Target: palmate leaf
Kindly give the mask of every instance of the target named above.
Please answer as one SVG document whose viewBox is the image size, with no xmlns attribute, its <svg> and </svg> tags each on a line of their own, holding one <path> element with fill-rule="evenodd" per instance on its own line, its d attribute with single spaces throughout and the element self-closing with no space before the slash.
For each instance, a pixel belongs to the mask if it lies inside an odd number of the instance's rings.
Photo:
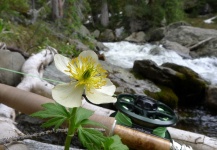
<svg viewBox="0 0 217 150">
<path fill-rule="evenodd" d="M 106 138 L 105 142 L 103 144 L 104 150 L 129 150 L 129 149 L 126 145 L 122 144 L 120 137 L 118 135 L 114 135 L 114 136 Z"/>
<path fill-rule="evenodd" d="M 82 128 L 81 125 L 78 129 L 78 135 L 79 139 L 83 146 L 87 148 L 89 150 L 101 150 L 102 146 L 102 143 L 105 141 L 106 137 L 99 131 L 94 129 L 86 128 Z"/>
<path fill-rule="evenodd" d="M 79 126 L 82 121 L 88 119 L 92 114 L 93 116 L 94 111 L 89 110 L 81 107 L 77 108 L 75 115 L 76 116 L 71 118 L 75 120 L 73 120 L 71 121 L 75 124 L 73 125 Z"/>
<path fill-rule="evenodd" d="M 58 117 L 67 118 L 69 117 L 69 113 L 66 108 L 57 103 L 45 103 L 47 104 L 43 104 L 42 107 L 45 109 L 40 111 L 39 111 L 32 114 L 30 115 L 34 117 L 47 118 Z"/>
<path fill-rule="evenodd" d="M 165 134 L 167 130 L 167 128 L 165 127 L 157 127 L 157 128 L 153 130 L 152 134 L 156 135 L 160 137 L 165 138 Z"/>
<path fill-rule="evenodd" d="M 66 119 L 67 118 L 61 118 L 55 117 L 57 118 L 53 118 L 49 120 L 42 124 L 42 127 L 46 127 L 45 128 L 49 127 L 54 126 L 54 129 L 60 128 L 58 127 L 61 126 Z"/>
<path fill-rule="evenodd" d="M 53 103 L 47 103 L 42 105 L 42 107 L 45 109 L 40 111 L 39 111 L 32 114 L 30 115 L 33 117 L 37 117 L 45 119 L 46 118 L 52 118 L 50 119 L 44 123 L 43 122 L 42 127 L 49 127 L 54 126 L 55 129 L 59 128 L 59 126 L 63 124 L 63 122 L 67 120 L 69 117 L 69 113 L 66 108 L 60 105 L 61 104 Z"/>
<path fill-rule="evenodd" d="M 117 124 L 131 127 L 132 125 L 131 119 L 122 113 L 118 111 L 115 117 L 115 118 L 117 122 Z"/>
<path fill-rule="evenodd" d="M 82 121 L 81 120 L 80 124 L 82 127 L 88 125 L 95 126 L 93 127 L 99 126 L 97 127 L 108 128 L 102 124 L 98 122 L 87 119 L 86 119 Z"/>
</svg>

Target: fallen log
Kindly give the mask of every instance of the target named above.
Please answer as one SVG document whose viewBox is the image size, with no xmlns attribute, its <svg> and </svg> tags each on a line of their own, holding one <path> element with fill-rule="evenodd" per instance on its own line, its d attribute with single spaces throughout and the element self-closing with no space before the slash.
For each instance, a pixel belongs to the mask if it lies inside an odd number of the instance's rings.
<svg viewBox="0 0 217 150">
<path fill-rule="evenodd" d="M 201 41 L 194 45 L 190 47 L 189 48 L 190 51 L 192 51 L 196 49 L 204 44 L 214 38 L 212 37 L 210 37 L 206 39 Z"/>
<path fill-rule="evenodd" d="M 45 67 L 53 61 L 53 58 L 54 56 L 57 52 L 57 50 L 51 47 L 47 47 L 47 49 L 45 49 L 38 53 L 30 57 L 23 65 L 21 71 L 25 74 L 23 79 L 22 79 L 21 83 L 17 85 L 17 88 L 21 89 L 42 95 L 47 97 L 51 97 L 51 89 L 55 86 L 42 79 L 43 77 L 43 72 Z"/>
</svg>

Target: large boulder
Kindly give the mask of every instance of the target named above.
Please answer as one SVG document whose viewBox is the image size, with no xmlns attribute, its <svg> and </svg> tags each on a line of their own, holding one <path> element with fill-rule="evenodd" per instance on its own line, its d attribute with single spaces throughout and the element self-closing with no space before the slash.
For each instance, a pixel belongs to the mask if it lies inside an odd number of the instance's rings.
<svg viewBox="0 0 217 150">
<path fill-rule="evenodd" d="M 207 83 L 202 79 L 201 79 L 199 75 L 190 69 L 186 67 L 170 63 L 166 63 L 160 66 L 159 66 L 154 62 L 150 60 L 138 60 L 134 62 L 133 71 L 138 73 L 142 75 L 143 77 L 144 78 L 153 81 L 154 83 L 163 85 L 168 87 L 172 89 L 178 97 L 179 98 L 179 102 L 183 104 L 195 104 L 200 102 L 204 100 L 205 98 L 205 91 Z"/>
<path fill-rule="evenodd" d="M 7 71 L 3 69 L 0 70 L 0 83 L 6 84 L 9 85 L 14 86 L 18 85 L 21 81 L 21 79 L 22 75 L 20 74 L 14 73 L 16 72 L 10 72 L 13 71 L 21 71 L 22 66 L 25 61 L 24 57 L 19 53 L 17 52 L 12 52 L 8 50 L 0 50 L 0 67 L 3 68 L 10 70 L 12 70 L 11 71 Z"/>
<path fill-rule="evenodd" d="M 190 55 L 195 58 L 202 57 L 207 57 L 205 56 L 212 57 L 214 56 L 217 57 L 217 37 L 215 38 L 213 38 L 202 44 L 200 46 L 198 49 L 190 52 Z"/>
<path fill-rule="evenodd" d="M 168 27 L 167 31 L 163 39 L 164 40 L 165 40 L 178 43 L 181 45 L 186 47 L 193 51 L 191 56 L 195 57 L 204 56 L 217 56 L 216 50 L 217 40 L 216 41 L 217 35 L 217 30 L 211 29 L 205 29 L 194 27 L 183 25 L 185 26 L 172 27 Z"/>
</svg>

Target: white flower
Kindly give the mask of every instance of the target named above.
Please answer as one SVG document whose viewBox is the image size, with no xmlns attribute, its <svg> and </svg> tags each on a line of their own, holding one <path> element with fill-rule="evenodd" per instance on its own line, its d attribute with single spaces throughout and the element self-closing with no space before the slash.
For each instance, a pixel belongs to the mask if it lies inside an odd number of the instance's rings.
<svg viewBox="0 0 217 150">
<path fill-rule="evenodd" d="M 98 57 L 95 52 L 88 50 L 90 51 L 85 51 L 81 52 L 79 56 L 77 58 L 70 60 L 70 59 L 59 54 L 56 54 L 54 57 L 55 64 L 58 70 L 70 76 L 71 80 L 72 79 L 70 83 L 66 83 L 57 85 L 52 89 L 52 96 L 55 101 L 64 106 L 72 108 L 73 107 L 77 107 L 81 106 L 82 94 L 85 93 L 89 101 L 96 104 L 116 102 L 116 98 L 112 97 L 116 89 L 116 88 L 111 81 L 107 78 L 106 79 L 107 73 L 107 71 L 103 69 L 101 65 L 98 61 Z"/>
</svg>

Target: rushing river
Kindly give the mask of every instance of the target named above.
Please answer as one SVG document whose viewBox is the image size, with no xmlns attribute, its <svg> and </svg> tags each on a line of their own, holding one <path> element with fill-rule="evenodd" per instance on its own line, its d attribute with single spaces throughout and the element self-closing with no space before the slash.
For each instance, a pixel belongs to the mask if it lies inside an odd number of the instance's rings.
<svg viewBox="0 0 217 150">
<path fill-rule="evenodd" d="M 162 48 L 158 54 L 154 53 L 150 50 L 156 47 L 156 45 L 146 44 L 140 45 L 127 42 L 117 42 L 115 43 L 105 43 L 103 44 L 109 48 L 109 50 L 102 53 L 106 56 L 106 61 L 117 66 L 125 68 L 132 68 L 135 60 L 149 59 L 155 62 L 160 65 L 166 62 L 169 62 L 185 66 L 190 68 L 199 74 L 200 76 L 214 85 L 217 85 L 217 58 L 213 57 L 214 58 L 207 57 L 195 59 L 184 59 L 179 55 L 176 52 Z M 201 106 L 196 106 L 193 108 L 179 108 L 176 110 L 179 116 L 179 122 L 177 123 L 177 127 L 183 129 L 199 133 L 204 134 L 211 137 L 217 137 L 217 113 L 213 113 L 207 110 Z"/>
</svg>

